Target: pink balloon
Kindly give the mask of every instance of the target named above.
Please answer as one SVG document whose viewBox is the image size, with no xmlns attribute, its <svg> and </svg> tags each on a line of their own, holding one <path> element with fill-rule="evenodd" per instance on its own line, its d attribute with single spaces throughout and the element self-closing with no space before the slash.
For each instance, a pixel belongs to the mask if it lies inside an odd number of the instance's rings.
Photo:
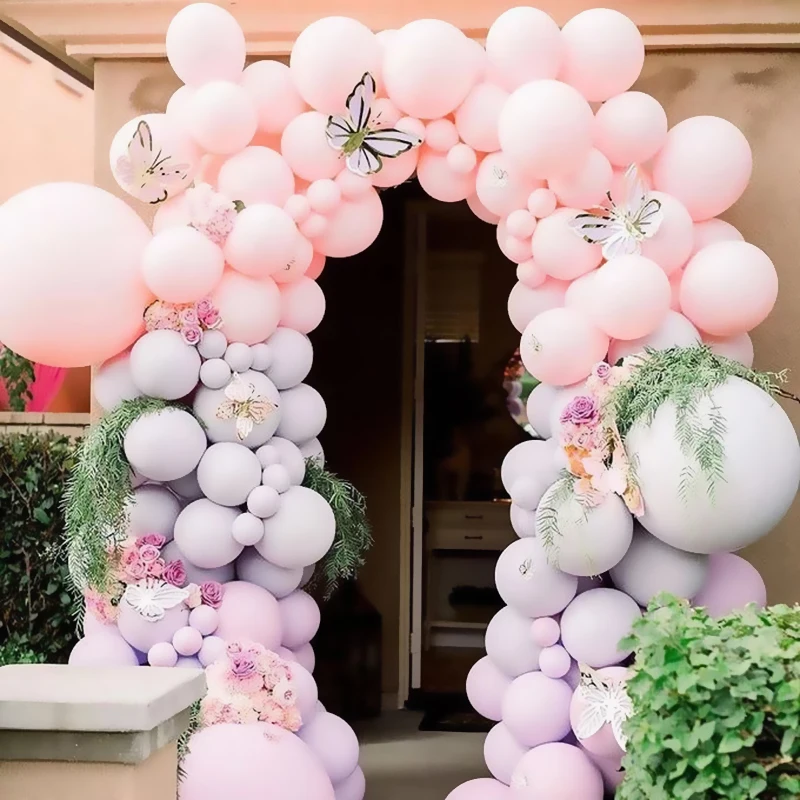
<svg viewBox="0 0 800 800">
<path fill-rule="evenodd" d="M 505 724 L 501 722 L 493 727 L 487 735 L 484 744 L 484 759 L 489 770 L 496 779 L 505 784 L 510 784 L 513 773 L 523 756 L 531 749 L 519 743 Z"/>
<path fill-rule="evenodd" d="M 500 220 L 500 216 L 493 213 L 486 208 L 476 193 L 467 198 L 467 203 L 470 209 L 480 220 L 489 224 L 497 224 Z"/>
<path fill-rule="evenodd" d="M 378 193 L 373 190 L 354 201 L 344 202 L 328 217 L 329 223 L 327 230 L 314 242 L 315 250 L 324 255 L 335 258 L 347 258 L 365 250 L 377 239 L 383 224 L 383 206 Z"/>
<path fill-rule="evenodd" d="M 255 107 L 249 95 L 244 88 L 234 82 L 216 81 L 204 85 L 197 89 L 185 107 L 182 121 L 185 129 L 195 142 L 207 152 L 224 155 L 237 153 L 249 144 L 256 132 L 257 126 L 257 117 Z"/>
<path fill-rule="evenodd" d="M 527 210 L 521 209 L 511 213 L 506 220 L 506 227 L 509 234 L 519 239 L 527 239 L 531 237 L 535 230 L 537 223 L 536 219 Z"/>
<path fill-rule="evenodd" d="M 321 762 L 331 780 L 335 784 L 347 778 L 358 767 L 359 745 L 355 733 L 346 722 L 337 716 L 326 712 L 321 712 L 316 714 L 308 725 L 303 726 L 299 735 Z"/>
<path fill-rule="evenodd" d="M 383 65 L 383 78 L 387 93 L 392 102 L 407 115 L 427 120 L 433 120 L 445 117 L 461 105 L 481 76 L 482 66 L 476 58 L 473 46 L 461 30 L 446 22 L 432 19 L 414 20 L 402 28 L 387 42 Z"/>
<path fill-rule="evenodd" d="M 458 143 L 448 151 L 446 158 L 448 166 L 456 173 L 465 175 L 473 172 L 477 166 L 478 160 L 476 152 L 470 147 L 463 143 Z"/>
<path fill-rule="evenodd" d="M 433 198 L 445 202 L 457 202 L 467 199 L 475 190 L 476 172 L 472 170 L 466 174 L 454 171 L 449 164 L 446 156 L 424 147 L 420 155 L 417 170 L 417 177 L 422 188 Z"/>
<path fill-rule="evenodd" d="M 371 187 L 370 179 L 355 174 L 351 172 L 344 166 L 335 179 L 335 180 L 341 191 L 343 197 L 349 200 L 353 200 L 368 193 Z"/>
<path fill-rule="evenodd" d="M 446 153 L 459 142 L 459 134 L 455 124 L 449 118 L 433 120 L 426 126 L 424 138 L 425 144 L 431 149 L 442 153 Z"/>
<path fill-rule="evenodd" d="M 592 149 L 580 168 L 574 172 L 552 178 L 548 182 L 550 188 L 555 194 L 562 205 L 585 209 L 599 205 L 605 198 L 611 187 L 613 171 L 608 159 L 598 149 Z"/>
<path fill-rule="evenodd" d="M 756 568 L 743 558 L 731 553 L 718 553 L 710 555 L 709 572 L 705 584 L 698 595 L 692 601 L 692 606 L 705 608 L 711 617 L 719 618 L 741 609 L 753 602 L 762 609 L 767 604 L 767 590 L 763 580 Z"/>
<path fill-rule="evenodd" d="M 627 356 L 644 352 L 646 348 L 657 350 L 663 350 L 675 347 L 687 347 L 696 346 L 700 341 L 700 334 L 692 323 L 680 313 L 670 310 L 661 325 L 649 335 L 638 339 L 625 341 L 613 340 L 609 348 L 608 363 L 613 364 Z"/>
<path fill-rule="evenodd" d="M 186 194 L 183 193 L 170 198 L 163 202 L 157 205 L 152 225 L 153 233 L 158 234 L 168 229 L 172 228 L 189 226 L 191 223 L 191 215 L 189 205 Z"/>
<path fill-rule="evenodd" d="M 147 656 L 149 666 L 170 668 L 176 666 L 179 657 L 177 652 L 171 643 L 167 642 L 161 642 L 152 646 L 149 650 Z"/>
<path fill-rule="evenodd" d="M 513 800 L 552 800 L 557 797 L 561 800 L 602 800 L 605 791 L 601 774 L 586 754 L 580 748 L 564 743 L 549 743 L 533 749 L 523 757 L 512 778 L 512 784 L 523 788 L 511 790 Z"/>
<path fill-rule="evenodd" d="M 317 111 L 312 111 L 299 115 L 288 124 L 283 133 L 281 143 L 281 152 L 295 175 L 305 180 L 310 181 L 326 178 L 333 178 L 339 173 L 343 164 L 339 152 L 330 147 L 326 137 L 327 116 Z"/>
<path fill-rule="evenodd" d="M 300 224 L 299 229 L 302 235 L 307 238 L 313 240 L 323 235 L 328 230 L 329 222 L 325 216 L 313 212 L 304 222 Z"/>
<path fill-rule="evenodd" d="M 482 204 L 493 214 L 505 216 L 518 209 L 524 208 L 532 191 L 544 186 L 543 182 L 528 178 L 522 171 L 503 151 L 487 155 L 480 164 L 476 178 L 476 192 Z"/>
<path fill-rule="evenodd" d="M 694 236 L 692 256 L 704 248 L 719 241 L 744 241 L 743 235 L 732 225 L 720 219 L 713 218 L 705 221 L 694 223 Z"/>
<path fill-rule="evenodd" d="M 187 103 L 194 93 L 194 89 L 186 85 L 182 85 L 174 92 L 167 103 L 166 110 L 166 114 L 176 120 L 180 119 Z"/>
<path fill-rule="evenodd" d="M 372 119 L 384 126 L 395 126 L 403 116 L 402 112 L 387 98 L 380 97 L 374 101 Z"/>
<path fill-rule="evenodd" d="M 542 285 L 548 279 L 546 274 L 532 259 L 518 265 L 517 270 L 517 280 L 529 288 L 534 289 Z"/>
<path fill-rule="evenodd" d="M 389 188 L 397 186 L 409 180 L 416 172 L 420 156 L 420 149 L 416 148 L 393 159 L 384 159 L 382 169 L 370 177 L 369 183 L 378 188 Z"/>
<path fill-rule="evenodd" d="M 549 216 L 555 212 L 558 204 L 555 193 L 550 188 L 536 188 L 529 196 L 527 202 L 528 209 L 538 220 Z"/>
<path fill-rule="evenodd" d="M 328 214 L 334 211 L 338 206 L 342 199 L 342 193 L 338 184 L 334 181 L 330 179 L 314 181 L 307 189 L 306 195 L 314 212 L 322 214 Z"/>
<path fill-rule="evenodd" d="M 479 152 L 493 152 L 501 149 L 497 130 L 500 114 L 509 96 L 507 91 L 491 83 L 481 83 L 475 86 L 455 114 L 455 124 L 461 140 Z"/>
<path fill-rule="evenodd" d="M 715 354 L 737 361 L 749 368 L 753 367 L 754 357 L 754 346 L 751 338 L 746 332 L 738 335 L 729 337 L 715 337 L 707 335 L 703 335 L 703 340 Z"/>
<path fill-rule="evenodd" d="M 295 194 L 288 198 L 283 207 L 287 214 L 298 224 L 307 220 L 311 213 L 311 206 L 308 199 L 305 195 Z"/>
<path fill-rule="evenodd" d="M 532 239 L 532 255 L 538 266 L 549 275 L 560 280 L 572 280 L 596 268 L 602 260 L 602 250 L 600 246 L 587 243 L 570 228 L 570 223 L 579 212 L 577 209 L 564 208 L 539 221 Z"/>
<path fill-rule="evenodd" d="M 573 691 L 562 681 L 549 678 L 539 672 L 530 672 L 515 679 L 505 694 L 502 706 L 503 722 L 514 737 L 524 746 L 533 747 L 549 742 L 557 742 L 566 736 L 570 730 L 569 709 Z"/>
<path fill-rule="evenodd" d="M 560 640 L 560 627 L 556 619 L 549 617 L 541 617 L 533 621 L 531 628 L 531 635 L 535 643 L 540 647 L 544 648 L 553 646 Z"/>
<path fill-rule="evenodd" d="M 656 189 L 672 195 L 684 204 L 695 221 L 707 220 L 720 214 L 732 206 L 742 195 L 749 181 L 752 170 L 752 152 L 745 136 L 736 126 L 724 119 L 710 116 L 699 116 L 684 120 L 669 131 L 664 145 L 654 162 L 653 176 Z"/>
<path fill-rule="evenodd" d="M 277 327 L 281 309 L 280 293 L 274 281 L 269 278 L 258 280 L 232 270 L 226 270 L 211 298 L 218 310 L 223 321 L 225 334 L 229 341 L 251 344 L 262 342 L 272 334 Z"/>
<path fill-rule="evenodd" d="M 617 741 L 611 725 L 606 722 L 598 732 L 589 737 L 579 740 L 580 746 L 593 755 L 608 759 L 621 759 L 625 752 Z M 580 689 L 574 692 L 570 707 L 570 714 L 571 724 L 574 732 L 579 729 L 582 716 L 586 713 L 588 705 L 587 699 Z M 624 667 L 612 666 L 598 670 L 600 677 L 612 681 L 626 682 L 630 674 L 628 669 Z"/>
<path fill-rule="evenodd" d="M 218 610 L 218 625 L 215 635 L 229 642 L 241 639 L 261 644 L 269 650 L 273 650 L 281 644 L 282 628 L 278 602 L 268 591 L 257 585 L 239 581 L 225 583 L 222 602 Z"/>
<path fill-rule="evenodd" d="M 167 229 L 153 237 L 142 255 L 142 271 L 145 282 L 156 297 L 170 303 L 192 303 L 204 298 L 212 291 L 222 277 L 225 261 L 221 249 L 203 234 L 188 226 Z M 188 263 L 192 269 L 186 269 Z"/>
<path fill-rule="evenodd" d="M 314 252 L 311 263 L 306 271 L 305 276 L 310 279 L 316 281 L 322 273 L 325 267 L 326 262 L 326 258 L 324 255 Z"/>
<path fill-rule="evenodd" d="M 282 285 L 280 289 L 280 305 L 281 309 L 280 322 L 281 327 L 288 327 L 306 334 L 314 330 L 322 320 L 325 312 L 325 298 L 323 292 L 315 281 L 303 276 L 296 282 Z"/>
<path fill-rule="evenodd" d="M 767 255 L 754 245 L 741 241 L 722 241 L 704 248 L 692 258 L 685 270 L 681 285 L 680 302 L 684 313 L 701 331 L 716 336 L 731 336 L 750 331 L 766 319 L 775 304 L 778 290 L 778 277 L 774 265 Z"/>
<path fill-rule="evenodd" d="M 200 651 L 203 641 L 203 636 L 199 631 L 192 627 L 186 626 L 175 632 L 172 639 L 173 646 L 178 655 L 185 656 L 191 656 L 195 655 Z"/>
<path fill-rule="evenodd" d="M 300 94 L 310 106 L 326 114 L 337 114 L 343 112 L 348 97 L 366 72 L 376 76 L 381 64 L 382 48 L 375 35 L 364 25 L 356 20 L 339 16 L 332 16 L 315 21 L 302 31 L 294 43 L 290 60 L 290 67 L 293 80 Z"/>
<path fill-rule="evenodd" d="M 312 645 L 309 643 L 298 648 L 293 654 L 294 660 L 310 673 L 313 673 L 315 666 L 315 654 Z"/>
<path fill-rule="evenodd" d="M 296 591 L 278 601 L 283 633 L 281 644 L 289 649 L 296 649 L 310 642 L 317 633 L 320 623 L 320 610 L 315 600 L 305 592 L 301 590 Z"/>
<path fill-rule="evenodd" d="M 670 309 L 670 286 L 664 271 L 654 262 L 642 256 L 631 255 L 615 258 L 598 269 L 591 282 L 592 297 L 590 315 L 596 325 L 610 337 L 624 340 L 637 339 L 653 332 L 663 323 Z"/>
<path fill-rule="evenodd" d="M 173 18 L 166 33 L 166 50 L 170 65 L 178 77 L 186 84 L 198 86 L 214 80 L 237 81 L 244 66 L 246 57 L 246 46 L 244 34 L 236 19 L 226 10 L 210 3 L 196 3 L 182 8 Z"/>
<path fill-rule="evenodd" d="M 488 657 L 483 657 L 471 669 L 466 682 L 466 691 L 470 703 L 477 712 L 488 719 L 495 721 L 500 721 L 502 717 L 502 704 L 505 693 L 511 684 L 511 679 L 498 669 Z"/>
<path fill-rule="evenodd" d="M 139 661 L 135 651 L 121 636 L 112 633 L 100 632 L 86 637 L 78 641 L 70 653 L 69 662 L 70 666 L 95 667 L 139 667 Z"/>
<path fill-rule="evenodd" d="M 680 295 L 680 287 L 683 277 L 683 270 L 677 270 L 669 277 L 671 296 L 670 308 L 674 311 L 681 312 Z"/>
<path fill-rule="evenodd" d="M 650 197 L 660 200 L 663 219 L 657 233 L 651 238 L 643 240 L 641 251 L 643 256 L 655 262 L 669 275 L 684 266 L 692 254 L 694 242 L 694 225 L 687 209 L 675 198 L 661 192 L 651 192 Z"/>
<path fill-rule="evenodd" d="M 594 139 L 595 147 L 603 153 L 613 165 L 624 168 L 632 164 L 645 163 L 658 153 L 666 139 L 668 127 L 667 115 L 662 106 L 656 99 L 645 93 L 632 91 L 623 93 L 609 99 L 597 112 L 595 118 Z"/>
<path fill-rule="evenodd" d="M 531 243 L 530 238 L 524 239 L 519 239 L 513 236 L 508 232 L 506 220 L 501 220 L 498 224 L 496 234 L 497 241 L 502 253 L 510 260 L 518 265 L 529 259 L 531 250 Z"/>
<path fill-rule="evenodd" d="M 561 32 L 565 47 L 564 60 L 559 79 L 577 88 L 587 100 L 595 102 L 604 101 L 629 89 L 639 77 L 644 63 L 645 51 L 643 39 L 636 25 L 626 16 L 615 10 L 596 8 L 579 13 L 564 26 Z"/>
<path fill-rule="evenodd" d="M 567 283 L 549 278 L 536 288 L 531 288 L 520 282 L 513 287 L 508 300 L 508 314 L 513 326 L 521 333 L 534 318 L 545 311 L 563 306 L 568 285 Z"/>
<path fill-rule="evenodd" d="M 572 665 L 572 661 L 571 657 L 564 647 L 560 645 L 552 645 L 544 648 L 540 654 L 539 659 L 539 666 L 542 673 L 546 676 L 553 679 L 560 679 L 565 677 L 569 672 Z"/>
<path fill-rule="evenodd" d="M 269 59 L 265 59 L 252 64 L 244 70 L 241 80 L 241 84 L 250 97 L 256 111 L 259 131 L 274 134 L 280 134 L 292 119 L 308 109 L 296 88 L 289 67 L 281 62 Z"/>
<path fill-rule="evenodd" d="M 524 331 L 521 344 L 521 356 L 527 370 L 540 381 L 557 386 L 567 386 L 587 378 L 595 364 L 602 360 L 608 351 L 609 338 L 591 323 L 584 314 L 569 308 L 554 308 L 536 316 Z"/>
<path fill-rule="evenodd" d="M 78 367 L 99 363 L 126 349 L 140 335 L 144 310 L 152 298 L 140 271 L 141 257 L 152 236 L 140 218 L 124 201 L 95 187 L 69 183 L 39 185 L 8 199 L 0 209 L 0 342 L 32 361 L 56 367 Z"/>
<path fill-rule="evenodd" d="M 232 200 L 242 201 L 246 206 L 258 203 L 267 203 L 282 207 L 295 191 L 295 179 L 291 169 L 280 153 L 265 147 L 251 146 L 228 159 L 220 167 L 218 179 L 218 188 L 221 193 Z"/>
<path fill-rule="evenodd" d="M 581 311 L 582 313 L 589 314 L 592 307 L 593 292 L 591 285 L 598 271 L 594 270 L 574 280 L 568 284 L 564 300 L 564 304 L 568 307 Z"/>
<path fill-rule="evenodd" d="M 216 610 L 210 606 L 202 605 L 195 608 L 190 612 L 189 621 L 190 626 L 198 631 L 204 636 L 208 636 L 212 634 L 216 631 L 218 624 L 218 614 Z"/>
<path fill-rule="evenodd" d="M 496 780 L 484 778 L 469 781 L 453 790 L 447 797 L 446 800 L 512 800 L 512 798 L 509 787 Z"/>
<path fill-rule="evenodd" d="M 591 149 L 594 116 L 588 103 L 577 90 L 560 81 L 542 80 L 523 85 L 511 95 L 500 116 L 498 129 L 501 146 L 509 159 L 528 175 L 537 178 L 546 178 L 570 172 L 576 164 L 586 160 Z"/>
<path fill-rule="evenodd" d="M 297 227 L 291 217 L 282 209 L 273 205 L 256 204 L 248 206 L 238 214 L 233 229 L 225 244 L 225 259 L 232 268 L 246 275 L 259 278 L 265 277 L 285 268 L 296 252 L 299 235 Z"/>
<path fill-rule="evenodd" d="M 556 78 L 561 67 L 564 53 L 564 45 L 558 25 L 548 14 L 535 8 L 527 7 L 517 7 L 506 11 L 491 25 L 486 40 L 486 50 L 491 73 L 511 92 L 526 83 L 538 80 Z"/>
<path fill-rule="evenodd" d="M 282 284 L 294 282 L 307 273 L 314 259 L 314 251 L 312 243 L 301 235 L 295 236 L 295 246 L 294 253 L 286 264 L 280 269 L 271 275 L 272 279 L 278 284 Z"/>
</svg>

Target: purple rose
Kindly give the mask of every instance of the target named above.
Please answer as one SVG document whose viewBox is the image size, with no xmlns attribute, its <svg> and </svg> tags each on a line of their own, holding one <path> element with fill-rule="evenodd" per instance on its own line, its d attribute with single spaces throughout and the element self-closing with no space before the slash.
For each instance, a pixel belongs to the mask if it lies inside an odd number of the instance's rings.
<svg viewBox="0 0 800 800">
<path fill-rule="evenodd" d="M 560 419 L 562 424 L 571 423 L 580 425 L 593 423 L 597 419 L 598 413 L 597 407 L 593 398 L 586 396 L 577 396 L 571 400 L 562 412 Z"/>
<path fill-rule="evenodd" d="M 160 549 L 166 542 L 165 537 L 159 534 L 152 533 L 139 537 L 137 540 L 137 545 L 140 546 L 149 545 Z"/>
<path fill-rule="evenodd" d="M 611 367 L 608 363 L 604 362 L 600 362 L 595 366 L 594 371 L 595 376 L 599 379 L 604 381 L 610 376 L 611 372 Z"/>
<path fill-rule="evenodd" d="M 185 585 L 187 578 L 186 571 L 182 561 L 178 560 L 174 560 L 166 564 L 163 575 L 164 580 L 171 585 L 181 588 Z"/>
<path fill-rule="evenodd" d="M 193 346 L 197 345 L 202 339 L 202 331 L 199 326 L 181 327 L 181 334 L 185 343 L 188 345 Z"/>
<path fill-rule="evenodd" d="M 213 581 L 210 581 L 200 584 L 200 590 L 203 603 L 215 609 L 219 608 L 222 602 L 224 592 L 224 588 L 220 583 Z"/>
<path fill-rule="evenodd" d="M 249 655 L 245 654 L 238 654 L 230 657 L 230 672 L 233 677 L 241 680 L 249 678 L 255 675 L 257 671 L 255 660 Z"/>
<path fill-rule="evenodd" d="M 186 307 L 180 313 L 180 318 L 182 326 L 189 327 L 199 327 L 199 320 L 197 311 L 192 307 Z"/>
</svg>

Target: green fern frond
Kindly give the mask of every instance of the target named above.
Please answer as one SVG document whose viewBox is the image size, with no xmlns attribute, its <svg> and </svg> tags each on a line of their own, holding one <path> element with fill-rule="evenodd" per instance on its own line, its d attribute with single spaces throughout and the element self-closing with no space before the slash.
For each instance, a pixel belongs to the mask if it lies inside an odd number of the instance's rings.
<svg viewBox="0 0 800 800">
<path fill-rule="evenodd" d="M 575 477 L 565 471 L 560 479 L 555 482 L 545 493 L 541 500 L 536 513 L 535 527 L 536 535 L 548 556 L 548 560 L 558 552 L 557 540 L 561 535 L 559 520 L 561 512 L 566 504 L 574 498 L 574 491 Z"/>
</svg>

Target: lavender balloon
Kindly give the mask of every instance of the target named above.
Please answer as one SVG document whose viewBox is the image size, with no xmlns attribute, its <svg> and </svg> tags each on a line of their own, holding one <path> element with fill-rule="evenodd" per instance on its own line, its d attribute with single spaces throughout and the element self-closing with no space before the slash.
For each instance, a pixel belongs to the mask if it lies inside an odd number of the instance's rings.
<svg viewBox="0 0 800 800">
<path fill-rule="evenodd" d="M 133 647 L 142 652 L 147 653 L 155 645 L 162 642 L 171 642 L 175 633 L 188 624 L 189 610 L 182 604 L 166 610 L 163 618 L 157 621 L 150 621 L 144 617 L 124 599 L 120 602 L 119 611 L 118 626 L 123 638 Z"/>
<path fill-rule="evenodd" d="M 763 579 L 755 568 L 743 558 L 731 553 L 720 553 L 711 556 L 708 575 L 705 584 L 693 600 L 693 605 L 705 608 L 712 617 L 721 617 L 755 602 L 758 607 L 765 607 L 767 600 L 767 592 Z"/>
<path fill-rule="evenodd" d="M 200 585 L 205 582 L 212 581 L 220 583 L 226 583 L 234 578 L 234 563 L 229 563 L 220 567 L 205 569 L 194 565 L 179 548 L 176 542 L 172 540 L 162 550 L 162 558 L 168 563 L 172 561 L 181 561 L 184 567 L 188 582 Z"/>
<path fill-rule="evenodd" d="M 585 753 L 577 747 L 562 743 L 549 743 L 535 748 L 523 756 L 512 778 L 512 797 L 527 800 L 602 800 L 604 791 L 602 775 Z"/>
<path fill-rule="evenodd" d="M 304 591 L 298 590 L 278 602 L 283 633 L 281 641 L 282 645 L 290 649 L 296 649 L 310 642 L 316 634 L 319 628 L 321 617 L 320 610 L 315 600 Z"/>
<path fill-rule="evenodd" d="M 515 678 L 521 675 L 538 669 L 539 657 L 542 648 L 536 644 L 530 634 L 532 619 L 520 613 L 511 607 L 506 607 L 495 615 L 487 627 L 485 645 L 488 656 L 497 667 L 510 678 Z"/>
<path fill-rule="evenodd" d="M 154 330 L 141 337 L 132 348 L 130 356 L 130 364 L 131 374 L 135 385 L 143 395 L 168 400 L 177 400 L 191 393 L 198 382 L 201 364 L 201 359 L 197 349 L 186 344 L 180 333 L 170 330 Z"/>
<path fill-rule="evenodd" d="M 294 387 L 280 392 L 280 401 L 282 409 L 281 420 L 276 432 L 278 436 L 295 443 L 305 442 L 318 436 L 324 427 L 327 417 L 327 410 L 324 400 L 317 390 L 306 384 L 302 383 Z"/>
<path fill-rule="evenodd" d="M 363 800 L 366 790 L 366 780 L 363 772 L 360 767 L 357 767 L 352 774 L 334 786 L 336 800 Z"/>
<path fill-rule="evenodd" d="M 356 736 L 352 729 L 344 720 L 327 712 L 316 714 L 309 725 L 301 729 L 299 736 L 319 759 L 324 767 L 331 781 L 335 784 L 347 778 L 358 766 L 359 746 Z"/>
<path fill-rule="evenodd" d="M 99 667 L 121 667 L 126 666 L 137 667 L 139 663 L 138 658 L 134 650 L 121 636 L 111 633 L 100 632 L 86 637 L 78 641 L 70 653 L 69 662 L 70 666 Z"/>
<path fill-rule="evenodd" d="M 274 565 L 262 558 L 254 547 L 246 547 L 236 562 L 236 574 L 239 579 L 262 587 L 279 599 L 286 597 L 296 590 L 300 585 L 303 575 L 302 568 L 286 569 Z"/>
<path fill-rule="evenodd" d="M 245 582 L 236 581 L 225 584 L 221 603 L 218 609 L 218 625 L 215 636 L 230 642 L 238 639 L 261 644 L 269 650 L 275 650 L 280 644 L 282 633 L 280 614 L 277 601 L 271 594 L 262 588 Z"/>
<path fill-rule="evenodd" d="M 146 484 L 134 490 L 128 509 L 129 519 L 128 534 L 135 538 L 152 533 L 161 534 L 168 542 L 173 536 L 173 528 L 181 509 L 180 501 L 169 490 L 161 486 Z"/>
<path fill-rule="evenodd" d="M 229 442 L 220 442 L 209 447 L 201 459 L 197 469 L 198 482 L 206 497 L 213 502 L 225 506 L 239 506 L 245 503 L 250 492 L 261 483 L 262 468 L 258 459 L 252 451 L 241 444 Z"/>
<path fill-rule="evenodd" d="M 502 706 L 502 720 L 514 737 L 523 745 L 532 747 L 549 742 L 556 742 L 564 738 L 571 730 L 569 713 L 573 692 L 564 681 L 549 678 L 540 672 L 533 672 L 520 676 L 514 680 L 505 695 Z"/>
<path fill-rule="evenodd" d="M 495 780 L 485 778 L 481 778 L 467 782 L 458 787 L 447 796 L 446 800 L 513 800 L 508 786 Z"/>
<path fill-rule="evenodd" d="M 278 389 L 283 390 L 296 386 L 305 380 L 311 369 L 313 358 L 313 348 L 310 340 L 306 335 L 289 328 L 279 327 L 271 337 L 267 340 L 272 354 L 272 361 L 266 371 L 267 375 L 274 383 Z"/>
<path fill-rule="evenodd" d="M 467 678 L 466 687 L 467 696 L 473 708 L 485 718 L 499 722 L 502 718 L 502 703 L 506 692 L 512 683 L 511 679 L 496 666 L 489 657 L 484 657 L 473 666 Z"/>
<path fill-rule="evenodd" d="M 239 514 L 238 509 L 221 506 L 207 499 L 201 499 L 192 503 L 182 511 L 176 522 L 174 531 L 175 541 L 181 550 L 192 564 L 203 569 L 213 569 L 232 563 L 242 551 L 244 547 L 234 539 L 232 533 L 232 526 Z"/>
<path fill-rule="evenodd" d="M 486 764 L 489 770 L 496 779 L 507 785 L 511 783 L 513 773 L 522 758 L 531 748 L 523 745 L 516 739 L 505 724 L 501 722 L 492 728 L 486 737 L 484 744 L 484 756 Z"/>
</svg>

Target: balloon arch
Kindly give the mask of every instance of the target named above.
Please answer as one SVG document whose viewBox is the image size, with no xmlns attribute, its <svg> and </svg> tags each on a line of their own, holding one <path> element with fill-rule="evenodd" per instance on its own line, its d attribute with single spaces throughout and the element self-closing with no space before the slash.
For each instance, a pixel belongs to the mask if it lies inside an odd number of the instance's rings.
<svg viewBox="0 0 800 800">
<path fill-rule="evenodd" d="M 655 594 L 664 590 L 721 614 L 749 601 L 765 603 L 764 581 L 734 552 L 770 532 L 792 504 L 800 477 L 800 448 L 788 417 L 768 395 L 781 393 L 779 376 L 755 373 L 749 332 L 766 318 L 775 302 L 779 280 L 770 258 L 719 217 L 743 194 L 751 174 L 751 152 L 743 133 L 724 119 L 697 116 L 671 127 L 656 99 L 631 89 L 644 64 L 643 38 L 629 18 L 609 9 L 585 10 L 560 29 L 546 13 L 525 6 L 505 12 L 491 28 L 484 48 L 447 22 L 423 20 L 377 34 L 351 18 L 316 21 L 296 39 L 289 66 L 266 60 L 245 67 L 245 37 L 232 15 L 204 2 L 180 10 L 166 33 L 168 60 L 183 84 L 165 111 L 132 119 L 114 138 L 109 159 L 118 185 L 136 200 L 158 206 L 151 232 L 127 204 L 96 187 L 52 183 L 16 195 L 0 211 L 0 341 L 34 361 L 59 367 L 101 364 L 93 390 L 106 415 L 86 440 L 66 498 L 71 573 L 86 602 L 85 632 L 71 663 L 205 667 L 211 692 L 201 704 L 183 765 L 182 800 L 214 800 L 228 793 L 242 800 L 362 800 L 366 788 L 355 734 L 317 702 L 312 641 L 321 613 L 303 587 L 331 548 L 349 547 L 352 530 L 364 532 L 362 497 L 331 483 L 318 438 L 326 420 L 325 402 L 305 381 L 313 362 L 309 335 L 324 317 L 325 299 L 316 281 L 328 257 L 345 258 L 366 249 L 379 235 L 384 215 L 378 191 L 416 177 L 431 198 L 466 202 L 480 219 L 497 226 L 498 246 L 518 268 L 508 312 L 520 335 L 523 367 L 540 382 L 527 399 L 527 420 L 544 439 L 519 444 L 502 464 L 517 540 L 500 557 L 495 576 L 505 606 L 487 628 L 487 655 L 471 671 L 467 691 L 476 710 L 498 723 L 486 739 L 486 762 L 493 776 L 455 788 L 449 800 L 599 800 L 621 781 L 626 719 L 633 711 L 624 689 L 632 654 L 618 645 Z"/>
</svg>

